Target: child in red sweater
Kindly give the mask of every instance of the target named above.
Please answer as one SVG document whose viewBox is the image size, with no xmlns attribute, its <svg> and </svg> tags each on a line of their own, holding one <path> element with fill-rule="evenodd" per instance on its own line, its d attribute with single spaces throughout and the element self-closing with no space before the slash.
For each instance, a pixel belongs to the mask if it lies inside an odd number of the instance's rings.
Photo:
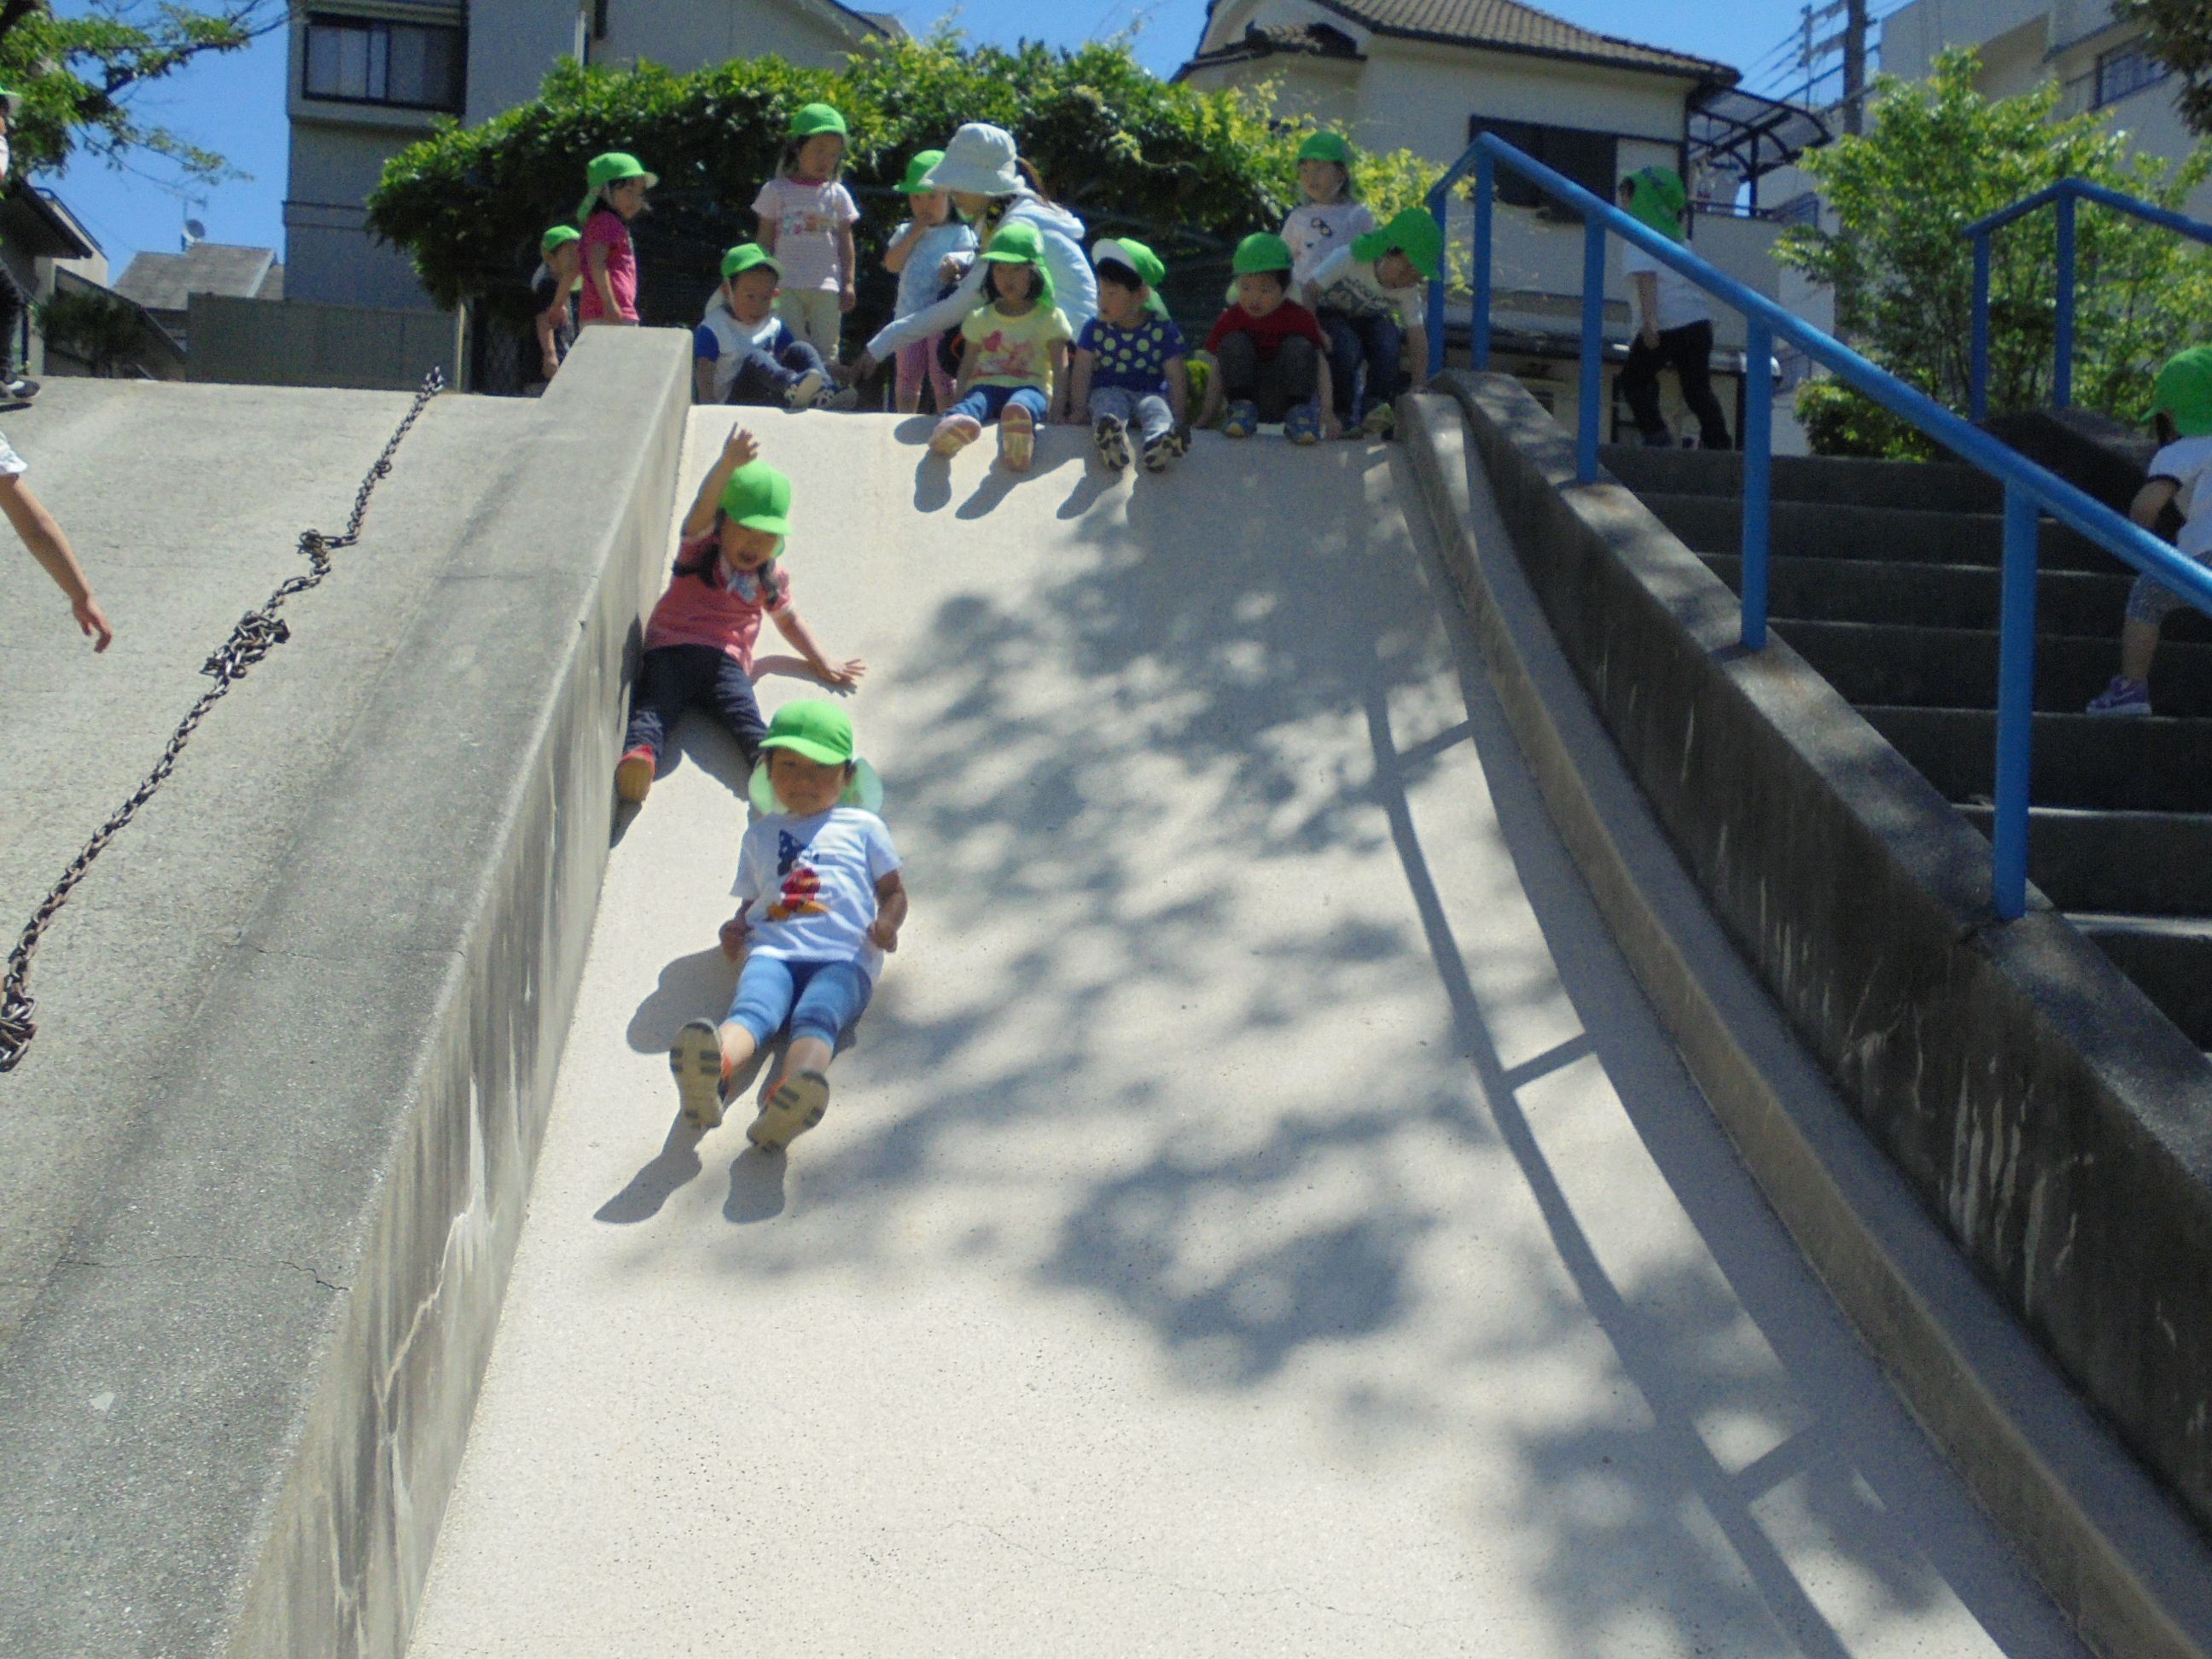
<svg viewBox="0 0 2212 1659">
<path fill-rule="evenodd" d="M 1222 428 L 1230 438 L 1249 438 L 1262 421 L 1282 421 L 1285 437 L 1301 445 L 1338 435 L 1326 337 L 1312 312 L 1288 297 L 1293 259 L 1286 241 L 1271 233 L 1256 233 L 1240 242 L 1233 260 L 1237 300 L 1224 312 L 1207 337 L 1206 349 L 1216 359 L 1219 372 L 1210 379 L 1201 424 L 1209 424 L 1226 410 Z"/>
</svg>

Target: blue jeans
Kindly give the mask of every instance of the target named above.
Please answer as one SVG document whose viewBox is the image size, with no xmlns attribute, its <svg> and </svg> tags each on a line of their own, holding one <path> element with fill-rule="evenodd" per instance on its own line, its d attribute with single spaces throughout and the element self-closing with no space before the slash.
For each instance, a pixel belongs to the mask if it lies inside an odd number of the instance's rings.
<svg viewBox="0 0 2212 1659">
<path fill-rule="evenodd" d="M 754 956 L 746 958 L 726 1020 L 742 1024 L 762 1046 L 788 1022 L 791 1038 L 816 1037 L 834 1049 L 841 1035 L 856 1022 L 872 997 L 870 976 L 852 961 L 795 961 Z"/>
<path fill-rule="evenodd" d="M 819 350 L 804 340 L 797 340 L 776 355 L 758 345 L 749 346 L 738 356 L 736 375 L 726 400 L 731 404 L 759 405 L 781 405 L 791 386 L 808 373 L 825 373 L 825 365 Z"/>
<path fill-rule="evenodd" d="M 1405 386 L 1400 366 L 1405 335 L 1397 318 L 1386 315 L 1358 317 L 1329 310 L 1320 314 L 1319 320 L 1329 339 L 1333 396 L 1338 417 L 1347 426 L 1355 425 L 1369 408 L 1392 401 Z M 1364 362 L 1366 369 L 1365 397 L 1355 399 L 1358 370 Z"/>
<path fill-rule="evenodd" d="M 976 386 L 953 405 L 948 414 L 965 415 L 986 425 L 999 418 L 1008 405 L 1016 405 L 1029 410 L 1036 427 L 1043 427 L 1048 416 L 1048 403 L 1044 391 L 1030 386 L 1013 387 L 985 385 Z"/>
<path fill-rule="evenodd" d="M 1109 417 L 1139 428 L 1140 443 L 1149 444 L 1174 430 L 1174 417 L 1166 397 L 1155 393 L 1139 393 L 1123 387 L 1100 387 L 1091 392 L 1088 411 L 1093 422 Z"/>
</svg>

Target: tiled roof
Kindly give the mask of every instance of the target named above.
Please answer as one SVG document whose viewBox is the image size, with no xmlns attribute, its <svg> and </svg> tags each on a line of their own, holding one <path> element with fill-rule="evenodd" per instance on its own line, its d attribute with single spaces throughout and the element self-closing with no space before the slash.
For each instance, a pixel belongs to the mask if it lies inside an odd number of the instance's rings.
<svg viewBox="0 0 2212 1659">
<path fill-rule="evenodd" d="M 1741 74 L 1730 66 L 1653 47 L 1586 29 L 1514 0 L 1316 0 L 1322 7 L 1380 34 L 1489 49 L 1517 52 L 1689 76 L 1733 85 Z"/>
<path fill-rule="evenodd" d="M 1353 40 L 1340 30 L 1326 24 L 1302 25 L 1249 26 L 1242 38 L 1191 60 L 1194 64 L 1208 64 L 1285 54 L 1358 61 L 1362 57 Z"/>
</svg>

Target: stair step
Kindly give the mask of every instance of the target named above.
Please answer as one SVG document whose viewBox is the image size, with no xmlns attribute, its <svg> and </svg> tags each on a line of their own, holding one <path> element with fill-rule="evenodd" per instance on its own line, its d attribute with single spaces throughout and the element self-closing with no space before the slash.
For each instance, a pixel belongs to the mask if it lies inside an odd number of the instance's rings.
<svg viewBox="0 0 2212 1659">
<path fill-rule="evenodd" d="M 1883 623 L 1908 619 L 1916 625 L 1967 629 L 1992 629 L 1996 623 L 2000 579 L 1996 570 L 1965 566 L 1777 557 L 1770 565 L 1770 615 L 1779 627 L 1782 618 Z M 2132 577 L 2059 570 L 2043 573 L 2038 579 L 2038 629 L 2041 635 L 2075 635 L 2116 642 Z M 2165 637 L 2172 641 L 2212 642 L 2212 618 L 2185 606 L 2167 618 Z M 1740 591 L 1741 560 L 1729 555 L 1705 555 L 1702 560 L 1733 591 Z"/>
<path fill-rule="evenodd" d="M 2114 719 L 2079 714 L 2043 714 L 2033 717 L 2030 796 L 2036 805 L 2141 811 L 2193 813 L 2212 811 L 2212 720 L 2169 718 Z M 1932 785 L 1954 803 L 1988 802 L 1993 787 L 1996 716 L 1990 711 L 1869 706 L 1859 711 Z"/>
<path fill-rule="evenodd" d="M 2029 840 L 2030 878 L 2063 910 L 2154 916 L 2212 917 L 2212 814 L 2103 811 L 2032 806 Z M 1986 838 L 1992 835 L 1993 808 L 1969 804 L 1959 809 L 1967 822 Z"/>
<path fill-rule="evenodd" d="M 1849 702 L 1856 704 L 1990 709 L 1995 708 L 1999 638 L 1994 629 L 1936 628 L 1795 618 L 1774 622 L 1773 629 Z M 2080 713 L 2118 670 L 2116 644 L 2109 639 L 2057 635 L 2038 639 L 2034 704 L 2039 712 Z M 2185 717 L 2212 716 L 2212 646 L 2179 642 L 2163 646 L 2154 670 L 2154 693 L 2160 713 Z"/>
<path fill-rule="evenodd" d="M 1997 568 L 2002 554 L 2002 520 L 1994 514 L 1778 501 L 1772 505 L 1770 543 L 1778 557 L 1810 557 Z M 1721 496 L 1639 491 L 1639 499 L 1693 551 L 1733 555 L 1741 550 L 1741 501 Z M 2078 570 L 2106 574 L 2127 574 L 2130 568 L 2093 542 L 2052 520 L 2039 525 L 2039 562 L 2041 570 Z"/>
<path fill-rule="evenodd" d="M 2198 1047 L 2212 1046 L 2212 920 L 2069 912 L 2068 920 L 2095 944 Z"/>
<path fill-rule="evenodd" d="M 1772 458 L 1771 488 L 1776 500 L 1909 507 L 1929 507 L 1995 514 L 2002 508 L 2002 486 L 1978 469 L 1960 462 L 1912 463 L 1853 459 L 1777 456 Z M 1601 448 L 1601 465 L 1616 481 L 1640 492 L 1647 488 L 1679 493 L 1741 496 L 1741 456 L 1732 452 L 1649 449 L 1632 446 L 1608 446 Z"/>
</svg>

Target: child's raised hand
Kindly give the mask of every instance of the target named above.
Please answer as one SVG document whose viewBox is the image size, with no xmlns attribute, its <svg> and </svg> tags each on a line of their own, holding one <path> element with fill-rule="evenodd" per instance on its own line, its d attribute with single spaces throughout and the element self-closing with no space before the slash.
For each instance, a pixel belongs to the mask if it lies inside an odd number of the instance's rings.
<svg viewBox="0 0 2212 1659">
<path fill-rule="evenodd" d="M 898 933 L 896 928 L 888 924 L 884 918 L 879 916 L 868 927 L 867 934 L 868 940 L 887 953 L 896 952 L 898 947 Z"/>
<path fill-rule="evenodd" d="M 720 926 L 719 932 L 719 939 L 721 950 L 728 959 L 735 961 L 743 954 L 750 927 L 741 912 Z"/>
<path fill-rule="evenodd" d="M 840 665 L 824 662 L 817 668 L 817 677 L 826 684 L 836 689 L 848 690 L 857 684 L 866 671 L 866 660 L 854 659 Z"/>
<path fill-rule="evenodd" d="M 740 423 L 733 427 L 724 446 L 721 459 L 724 464 L 734 469 L 748 465 L 759 458 L 760 451 L 758 442 L 754 434 Z"/>
</svg>

